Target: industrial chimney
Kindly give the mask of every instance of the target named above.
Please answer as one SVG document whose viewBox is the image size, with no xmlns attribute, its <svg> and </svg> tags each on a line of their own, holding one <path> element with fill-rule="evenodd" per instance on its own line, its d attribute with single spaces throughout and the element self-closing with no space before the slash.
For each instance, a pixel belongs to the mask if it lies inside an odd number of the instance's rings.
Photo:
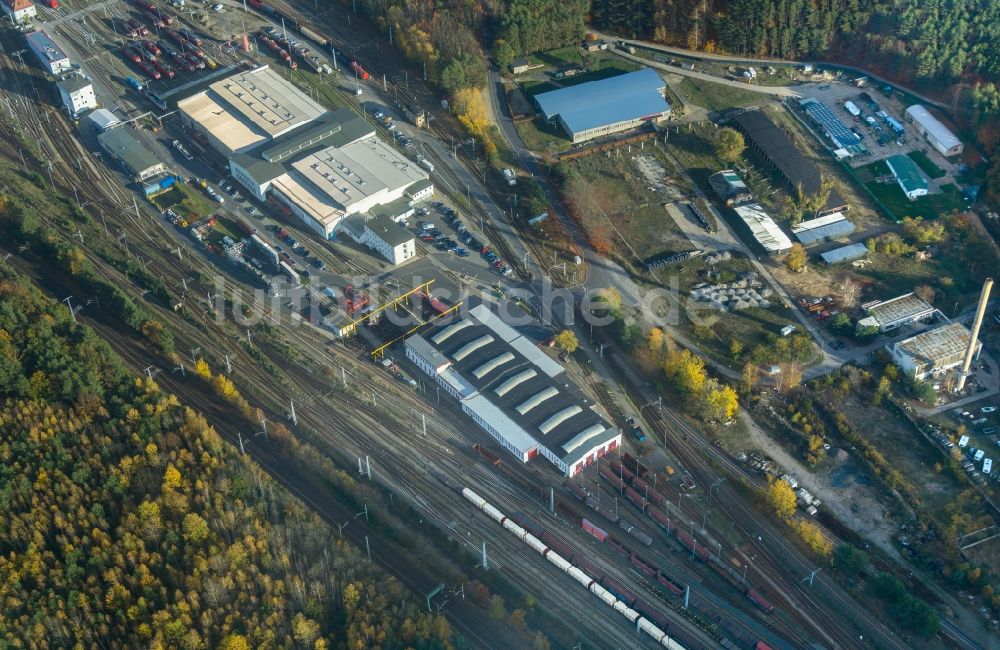
<svg viewBox="0 0 1000 650">
<path fill-rule="evenodd" d="M 966 351 L 956 389 L 956 392 L 961 392 L 964 388 L 967 379 L 970 374 L 971 365 L 974 357 L 980 329 L 986 311 L 993 282 L 993 278 L 987 278 L 984 283 L 976 313 L 972 328 L 968 347 Z"/>
</svg>

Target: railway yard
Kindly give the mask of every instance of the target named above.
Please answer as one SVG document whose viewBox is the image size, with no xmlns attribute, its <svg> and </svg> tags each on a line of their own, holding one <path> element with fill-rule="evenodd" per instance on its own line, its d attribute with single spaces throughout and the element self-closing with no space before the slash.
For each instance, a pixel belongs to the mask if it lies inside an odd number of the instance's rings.
<svg viewBox="0 0 1000 650">
<path fill-rule="evenodd" d="M 529 620 L 559 647 L 608 648 L 911 648 L 786 540 L 777 525 L 751 507 L 747 486 L 759 487 L 763 480 L 707 441 L 685 417 L 656 403 L 655 389 L 620 355 L 609 352 L 602 362 L 640 412 L 654 441 L 663 443 L 672 471 L 622 447 L 568 480 L 545 462 L 518 463 L 405 359 L 399 340 L 410 328 L 444 316 L 461 300 L 498 301 L 507 290 L 531 291 L 526 249 L 511 224 L 483 205 L 488 191 L 477 181 L 483 173 L 469 155 L 450 156 L 461 133 L 450 120 L 434 119 L 425 130 L 406 125 L 401 107 L 440 104 L 430 89 L 394 68 L 374 39 L 358 39 L 341 5 L 317 12 L 312 3 L 229 2 L 208 22 L 194 20 L 194 12 L 140 2 L 63 0 L 58 10 L 39 6 L 39 24 L 93 82 L 100 105 L 113 110 L 158 159 L 165 161 L 194 195 L 209 188 L 224 199 L 204 214 L 258 236 L 293 267 L 292 285 L 274 282 L 253 263 L 232 264 L 147 200 L 138 186 L 100 153 L 92 127 L 62 110 L 52 82 L 31 59 L 22 34 L 6 25 L 0 33 L 3 186 L 32 183 L 90 218 L 45 217 L 45 225 L 80 247 L 104 280 L 126 289 L 172 332 L 181 362 L 153 351 L 110 312 L 90 303 L 71 278 L 42 272 L 30 247 L 4 241 L 0 254 L 54 296 L 73 295 L 85 320 L 133 367 L 207 416 L 221 435 L 242 449 L 356 545 L 370 544 L 370 557 L 408 585 L 420 601 L 441 582 L 447 595 L 434 603 L 473 647 L 508 648 L 526 641 L 460 594 L 467 576 L 489 576 L 519 603 L 529 594 L 539 609 Z M 439 195 L 416 205 L 442 233 L 448 209 L 459 215 L 451 227 L 473 253 L 466 257 L 425 237 L 414 260 L 396 268 L 351 242 L 326 240 L 273 202 L 239 194 L 221 156 L 194 137 L 173 109 L 177 97 L 260 62 L 269 64 L 310 95 L 375 120 L 373 104 L 394 115 L 399 128 L 376 127 L 401 154 L 427 159 Z M 228 374 L 264 420 L 285 425 L 365 491 L 364 516 L 288 446 L 256 431 L 257 422 L 234 418 L 189 370 L 198 357 Z M 344 341 L 295 302 L 319 294 L 321 286 L 339 294 L 343 321 L 357 324 L 361 335 Z M 404 322 L 372 329 L 345 304 L 354 288 Z M 237 298 L 258 290 L 272 297 L 252 304 L 259 319 L 241 320 Z M 594 374 L 582 388 L 599 407 L 610 412 Z M 414 562 L 398 531 L 404 531 L 427 555 Z M 412 297 L 399 298 L 418 286 L 427 297 L 427 314 Z M 555 327 L 535 323 L 535 344 L 555 333 Z M 167 300 L 143 286 L 152 277 L 166 286 Z M 455 555 L 435 544 L 445 538 L 467 552 Z M 283 29 L 302 38 L 302 44 L 275 35 Z M 423 226 L 407 226 L 418 240 Z M 429 295 L 447 299 L 436 307 Z M 417 146 L 402 145 L 400 133 Z"/>
</svg>

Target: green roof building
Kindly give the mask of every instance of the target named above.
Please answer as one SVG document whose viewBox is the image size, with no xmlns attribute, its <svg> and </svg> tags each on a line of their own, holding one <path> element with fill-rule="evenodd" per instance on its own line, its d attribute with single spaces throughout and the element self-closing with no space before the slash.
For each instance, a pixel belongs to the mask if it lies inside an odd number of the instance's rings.
<svg viewBox="0 0 1000 650">
<path fill-rule="evenodd" d="M 911 200 L 928 193 L 928 183 L 913 160 L 907 156 L 900 154 L 896 154 L 886 159 L 886 163 L 906 196 Z"/>
</svg>

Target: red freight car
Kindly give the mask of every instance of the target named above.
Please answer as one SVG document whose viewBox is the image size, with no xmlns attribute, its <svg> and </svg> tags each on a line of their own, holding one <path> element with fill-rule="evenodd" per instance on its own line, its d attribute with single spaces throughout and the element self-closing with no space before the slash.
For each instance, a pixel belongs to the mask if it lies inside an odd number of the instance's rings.
<svg viewBox="0 0 1000 650">
<path fill-rule="evenodd" d="M 499 456 L 491 452 L 479 444 L 474 444 L 473 449 L 483 458 L 490 463 L 496 466 L 499 466 L 501 462 Z"/>
<path fill-rule="evenodd" d="M 625 603 L 630 606 L 636 601 L 637 596 L 618 582 L 612 578 L 606 576 L 600 581 L 603 587 Z"/>
<path fill-rule="evenodd" d="M 624 490 L 625 484 L 618 478 L 620 477 L 605 466 L 600 466 L 599 471 L 601 476 L 619 490 Z"/>
<path fill-rule="evenodd" d="M 774 649 L 762 640 L 756 643 L 753 650 L 772 650 Z"/>
<path fill-rule="evenodd" d="M 660 505 L 664 502 L 664 497 L 650 486 L 647 482 L 637 476 L 631 482 L 633 487 L 651 502 Z"/>
<path fill-rule="evenodd" d="M 646 510 L 647 516 L 659 525 L 671 535 L 676 527 L 675 523 L 670 521 L 669 516 L 661 509 L 653 505 L 649 505 Z"/>
<path fill-rule="evenodd" d="M 752 587 L 747 590 L 747 595 L 760 609 L 766 613 L 770 613 L 773 612 L 774 606 L 765 598 Z"/>
<path fill-rule="evenodd" d="M 605 530 L 594 524 L 584 517 L 581 521 L 581 527 L 586 531 L 598 539 L 599 541 L 604 542 L 608 536 L 608 534 Z"/>
<path fill-rule="evenodd" d="M 647 561 L 638 554 L 633 552 L 630 557 L 631 564 L 642 573 L 648 577 L 652 577 L 658 573 L 659 568 Z"/>
<path fill-rule="evenodd" d="M 680 596 L 684 594 L 685 590 L 684 586 L 675 580 L 670 576 L 662 572 L 662 569 L 657 575 L 657 579 L 659 583 L 676 596 Z"/>
<path fill-rule="evenodd" d="M 667 631 L 669 623 L 665 616 L 656 610 L 648 603 L 638 597 L 632 607 L 662 630 Z"/>
<path fill-rule="evenodd" d="M 351 68 L 361 80 L 368 80 L 370 77 L 369 73 L 361 66 L 355 61 L 352 61 L 350 65 Z"/>
<path fill-rule="evenodd" d="M 626 483 L 630 483 L 634 477 L 634 473 L 617 460 L 611 460 L 609 464 L 614 474 L 618 476 Z"/>
<path fill-rule="evenodd" d="M 576 553 L 562 541 L 547 531 L 543 531 L 540 537 L 541 541 L 553 551 L 568 561 L 571 561 Z M 546 551 L 546 556 L 549 551 Z"/>
<path fill-rule="evenodd" d="M 629 550 L 624 544 L 619 541 L 612 535 L 608 534 L 604 542 L 607 544 L 619 554 L 626 558 L 630 557 L 631 554 Z"/>
<path fill-rule="evenodd" d="M 648 506 L 648 502 L 644 497 L 631 487 L 625 487 L 625 496 L 637 507 L 644 513 L 647 506 Z"/>
<path fill-rule="evenodd" d="M 589 496 L 586 490 L 576 483 L 571 480 L 568 480 L 564 482 L 563 486 L 575 496 L 578 500 L 583 501 Z"/>
</svg>

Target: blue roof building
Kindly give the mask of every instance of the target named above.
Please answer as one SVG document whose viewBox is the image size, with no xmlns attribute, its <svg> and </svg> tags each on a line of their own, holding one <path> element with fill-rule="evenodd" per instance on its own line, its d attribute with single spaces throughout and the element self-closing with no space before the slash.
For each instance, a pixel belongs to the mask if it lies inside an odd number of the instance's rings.
<svg viewBox="0 0 1000 650">
<path fill-rule="evenodd" d="M 637 71 L 599 80 L 583 83 L 540 94 L 534 97 L 545 121 L 557 119 L 572 141 L 576 143 L 634 128 L 646 122 L 656 122 L 665 118 L 670 112 L 670 107 L 664 96 L 666 84 L 654 69 L 644 68 Z"/>
</svg>

